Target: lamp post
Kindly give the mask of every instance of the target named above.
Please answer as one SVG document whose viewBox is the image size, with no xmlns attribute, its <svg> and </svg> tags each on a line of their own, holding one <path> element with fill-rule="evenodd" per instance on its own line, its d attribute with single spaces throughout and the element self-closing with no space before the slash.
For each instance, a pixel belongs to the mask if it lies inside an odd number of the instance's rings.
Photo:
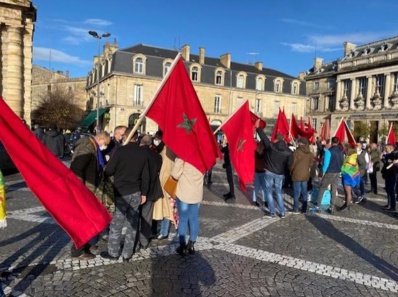
<svg viewBox="0 0 398 297">
<path fill-rule="evenodd" d="M 99 123 L 99 103 L 100 89 L 99 85 L 100 79 L 100 67 L 99 69 L 100 63 L 100 54 L 101 39 L 109 37 L 112 34 L 108 33 L 104 33 L 101 35 L 100 35 L 95 31 L 89 31 L 88 33 L 95 38 L 98 39 L 98 47 L 97 66 L 97 71 L 96 69 L 97 75 L 97 100 L 96 115 L 97 113 L 96 120 L 96 132 L 99 132 L 99 130 L 98 130 L 100 126 Z"/>
</svg>

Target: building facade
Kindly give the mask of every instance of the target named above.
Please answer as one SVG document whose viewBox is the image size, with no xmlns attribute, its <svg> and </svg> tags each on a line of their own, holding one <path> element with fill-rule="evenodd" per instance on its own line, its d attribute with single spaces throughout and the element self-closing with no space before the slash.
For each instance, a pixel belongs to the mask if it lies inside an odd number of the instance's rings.
<svg viewBox="0 0 398 297">
<path fill-rule="evenodd" d="M 32 43 L 34 31 L 34 24 L 36 20 L 36 9 L 32 6 L 32 1 L 24 0 L 0 0 L 0 69 L 0 94 L 15 113 L 20 117 L 25 119 L 27 123 L 31 122 L 30 116 L 31 114 L 31 91 L 32 69 Z"/>
<path fill-rule="evenodd" d="M 190 76 L 203 108 L 212 126 L 216 127 L 223 123 L 227 117 L 243 103 L 248 99 L 252 111 L 267 121 L 268 128 L 271 129 L 280 108 L 284 108 L 286 115 L 290 118 L 290 113 L 300 116 L 304 116 L 305 108 L 305 82 L 296 78 L 275 70 L 263 67 L 262 63 L 258 62 L 253 65 L 242 64 L 233 62 L 230 54 L 223 54 L 219 58 L 205 57 L 205 48 L 199 48 L 199 55 L 192 54 L 189 45 L 184 45 L 181 52 L 186 68 Z M 100 119 L 101 129 L 112 131 L 116 125 L 134 125 L 153 97 L 160 85 L 163 78 L 169 69 L 179 51 L 154 47 L 141 44 L 124 49 L 118 49 L 117 43 L 106 43 L 100 57 L 94 57 L 94 66 L 87 79 L 87 88 L 88 100 L 91 104 L 93 114 L 97 111 L 97 99 L 99 99 Z M 155 133 L 159 127 L 151 120 L 147 118 L 140 127 L 141 132 Z M 92 118 L 90 125 L 95 125 Z"/>
<path fill-rule="evenodd" d="M 390 123 L 398 123 L 398 37 L 394 37 L 358 46 L 348 42 L 344 42 L 344 54 L 341 59 L 328 63 L 323 63 L 322 59 L 316 58 L 314 65 L 305 75 L 306 85 L 308 97 L 306 107 L 308 115 L 321 124 L 327 119 L 330 119 L 332 135 L 340 121 L 344 116 L 352 131 L 359 122 L 365 123 L 369 128 L 369 134 L 365 137 L 371 142 L 380 141 Z M 318 125 L 318 132 L 320 132 L 321 125 Z"/>
</svg>

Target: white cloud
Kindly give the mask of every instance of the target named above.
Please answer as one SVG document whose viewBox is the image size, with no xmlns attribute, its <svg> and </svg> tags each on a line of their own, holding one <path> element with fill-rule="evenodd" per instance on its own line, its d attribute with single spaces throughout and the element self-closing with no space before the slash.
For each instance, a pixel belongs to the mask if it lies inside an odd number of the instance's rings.
<svg viewBox="0 0 398 297">
<path fill-rule="evenodd" d="M 101 19 L 88 19 L 83 22 L 85 24 L 93 25 L 94 26 L 103 27 L 112 25 L 113 23 L 109 21 Z"/>
<path fill-rule="evenodd" d="M 303 26 L 319 28 L 324 28 L 324 27 L 317 24 L 304 21 L 302 21 L 294 19 L 286 18 L 284 18 L 280 20 L 282 21 L 282 22 L 296 25 Z"/>
<path fill-rule="evenodd" d="M 76 66 L 88 65 L 92 65 L 92 61 L 90 61 L 82 60 L 80 57 L 74 56 L 69 55 L 61 51 L 49 48 L 39 47 L 34 47 L 33 50 L 33 59 L 40 61 L 48 61 L 50 60 L 56 62 L 60 62 L 68 64 L 72 64 Z"/>
</svg>

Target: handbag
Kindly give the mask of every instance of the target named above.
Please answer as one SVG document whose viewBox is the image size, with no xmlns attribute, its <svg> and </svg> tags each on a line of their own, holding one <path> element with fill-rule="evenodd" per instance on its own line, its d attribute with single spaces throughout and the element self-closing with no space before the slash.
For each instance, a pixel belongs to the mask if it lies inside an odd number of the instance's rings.
<svg viewBox="0 0 398 297">
<path fill-rule="evenodd" d="M 372 161 L 370 161 L 368 165 L 367 173 L 368 172 L 369 173 L 373 173 L 374 169 L 373 166 L 374 168 L 373 164 L 374 165 Z"/>
<path fill-rule="evenodd" d="M 178 180 L 175 179 L 171 176 L 170 175 L 164 185 L 164 190 L 169 194 L 171 198 L 176 199 L 176 191 Z"/>
</svg>

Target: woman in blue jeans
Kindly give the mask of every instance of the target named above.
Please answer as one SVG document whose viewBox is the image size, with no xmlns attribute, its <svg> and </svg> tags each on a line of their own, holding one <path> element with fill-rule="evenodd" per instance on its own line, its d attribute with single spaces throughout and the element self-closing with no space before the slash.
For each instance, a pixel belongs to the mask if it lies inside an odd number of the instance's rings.
<svg viewBox="0 0 398 297">
<path fill-rule="evenodd" d="M 177 200 L 177 205 L 179 216 L 179 220 L 178 233 L 180 246 L 177 248 L 176 252 L 181 255 L 184 255 L 188 253 L 193 254 L 195 253 L 194 245 L 197 239 L 199 231 L 199 214 L 200 204 L 203 199 L 203 181 L 204 175 L 197 169 L 195 167 L 179 158 L 176 158 L 174 166 L 171 172 L 172 177 L 178 180 L 176 192 Z M 189 240 L 187 244 L 186 240 L 186 236 L 189 228 Z"/>
</svg>

